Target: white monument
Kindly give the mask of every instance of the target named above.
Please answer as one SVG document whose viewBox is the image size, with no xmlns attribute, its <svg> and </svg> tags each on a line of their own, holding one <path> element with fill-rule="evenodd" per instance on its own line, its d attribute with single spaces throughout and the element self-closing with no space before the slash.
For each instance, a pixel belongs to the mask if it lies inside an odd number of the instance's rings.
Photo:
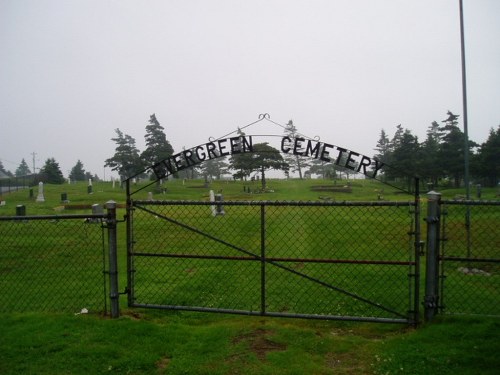
<svg viewBox="0 0 500 375">
<path fill-rule="evenodd" d="M 215 202 L 215 195 L 213 190 L 210 190 L 209 194 L 211 203 L 212 202 Z M 217 214 L 216 206 L 214 205 L 209 206 L 211 207 L 212 216 L 216 216 Z"/>
<path fill-rule="evenodd" d="M 43 182 L 39 182 L 38 193 L 36 200 L 36 202 L 45 202 L 44 193 L 44 189 Z"/>
</svg>

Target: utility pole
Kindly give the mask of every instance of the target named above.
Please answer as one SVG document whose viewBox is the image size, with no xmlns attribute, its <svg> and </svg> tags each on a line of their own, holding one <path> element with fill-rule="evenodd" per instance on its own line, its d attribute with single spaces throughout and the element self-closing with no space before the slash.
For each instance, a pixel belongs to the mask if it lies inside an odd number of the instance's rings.
<svg viewBox="0 0 500 375">
<path fill-rule="evenodd" d="M 35 161 L 35 156 L 38 155 L 34 152 L 31 153 L 32 157 L 33 170 L 33 174 L 36 174 Z"/>
</svg>

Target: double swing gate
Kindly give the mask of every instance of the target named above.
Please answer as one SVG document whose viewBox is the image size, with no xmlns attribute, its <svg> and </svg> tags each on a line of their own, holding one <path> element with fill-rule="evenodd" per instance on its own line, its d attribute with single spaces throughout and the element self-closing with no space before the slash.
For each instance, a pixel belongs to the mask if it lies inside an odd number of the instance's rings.
<svg viewBox="0 0 500 375">
<path fill-rule="evenodd" d="M 414 324 L 419 320 L 419 277 L 420 235 L 418 198 L 413 202 L 318 202 L 221 201 L 211 202 L 132 200 L 129 196 L 128 211 L 128 303 L 132 307 L 219 312 L 252 315 L 407 323 Z"/>
</svg>

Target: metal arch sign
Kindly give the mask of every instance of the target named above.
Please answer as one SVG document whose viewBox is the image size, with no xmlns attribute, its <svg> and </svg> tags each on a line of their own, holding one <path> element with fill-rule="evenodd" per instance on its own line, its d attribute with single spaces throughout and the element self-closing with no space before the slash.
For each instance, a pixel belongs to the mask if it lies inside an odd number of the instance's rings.
<svg viewBox="0 0 500 375">
<path fill-rule="evenodd" d="M 385 164 L 371 157 L 331 144 L 301 137 L 296 137 L 282 136 L 280 142 L 280 149 L 282 153 L 303 157 L 308 157 L 326 162 L 332 162 L 336 165 L 356 172 L 375 179 Z M 205 161 L 228 156 L 244 153 L 252 153 L 254 149 L 253 137 L 257 137 L 250 135 L 244 135 L 233 137 L 220 139 L 211 141 L 183 151 L 175 154 L 166 159 L 159 162 L 150 167 L 157 179 L 162 179 L 183 170 L 197 165 Z"/>
</svg>

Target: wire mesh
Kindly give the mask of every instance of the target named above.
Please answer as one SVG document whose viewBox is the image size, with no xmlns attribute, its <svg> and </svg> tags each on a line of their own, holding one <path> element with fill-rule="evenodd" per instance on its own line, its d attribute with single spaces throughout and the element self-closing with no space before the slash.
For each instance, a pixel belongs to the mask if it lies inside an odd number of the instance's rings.
<svg viewBox="0 0 500 375">
<path fill-rule="evenodd" d="M 500 316 L 500 202 L 472 201 L 444 201 L 442 205 L 442 214 L 443 218 L 441 248 L 441 310 L 446 314 L 471 314 Z"/>
<path fill-rule="evenodd" d="M 103 271 L 105 266 L 105 255 L 103 239 L 103 231 L 99 219 L 69 219 L 61 215 L 56 218 L 44 217 L 27 217 L 22 220 L 10 220 L 2 216 L 0 223 L 0 291 L 0 312 L 24 312 L 28 311 L 47 312 L 81 312 L 84 308 L 91 312 L 106 312 L 106 285 Z"/>
<path fill-rule="evenodd" d="M 134 283 L 132 300 L 134 305 L 159 307 L 233 310 L 257 313 L 406 319 L 413 308 L 409 286 L 414 287 L 413 203 L 386 205 L 336 203 L 236 202 L 224 202 L 223 215 L 213 211 L 211 205 L 202 203 L 141 201 L 134 203 L 132 259 Z"/>
</svg>

